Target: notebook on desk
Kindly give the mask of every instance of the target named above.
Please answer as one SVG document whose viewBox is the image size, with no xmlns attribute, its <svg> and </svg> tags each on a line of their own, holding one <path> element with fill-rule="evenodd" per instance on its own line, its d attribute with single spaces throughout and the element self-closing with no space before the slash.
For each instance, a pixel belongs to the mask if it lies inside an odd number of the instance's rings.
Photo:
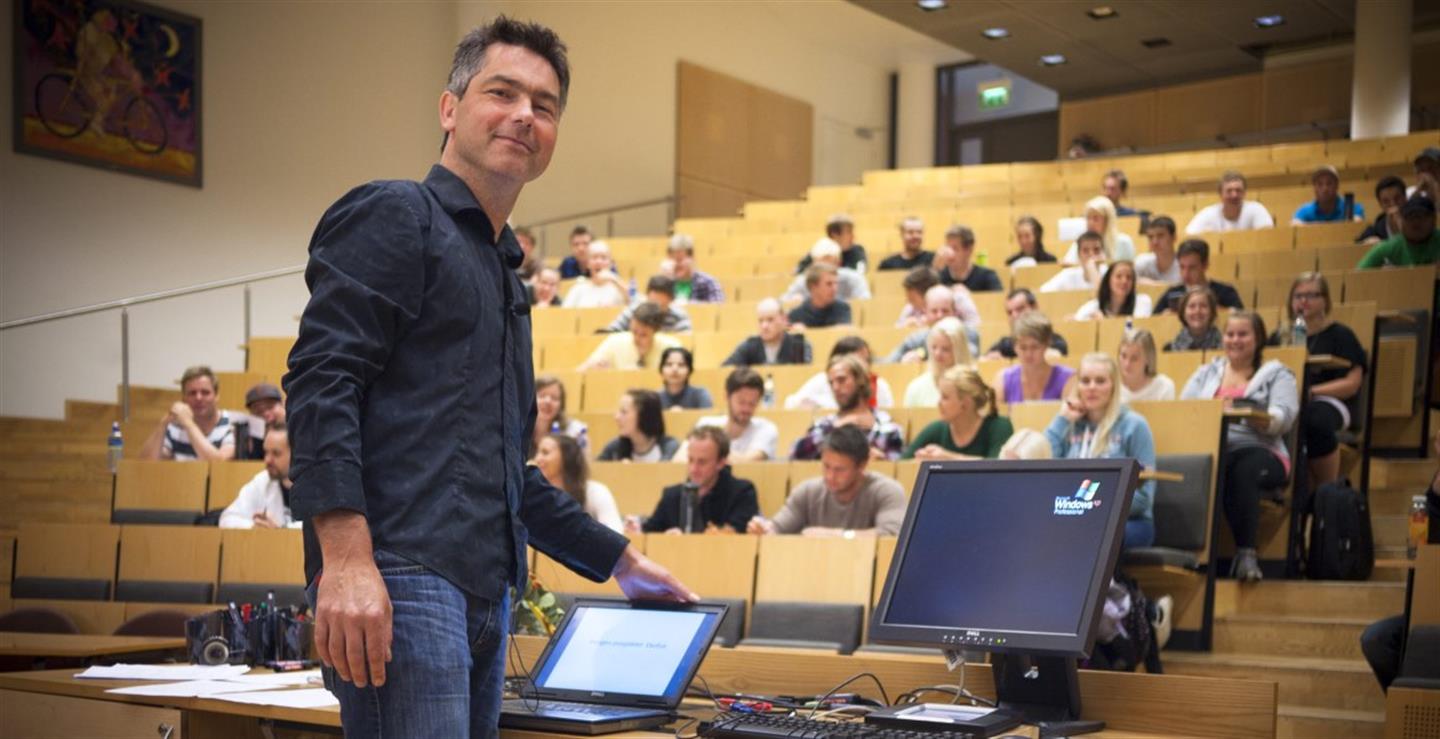
<svg viewBox="0 0 1440 739">
<path fill-rule="evenodd" d="M 676 604 L 593 599 L 578 599 L 544 649 L 532 673 L 533 683 L 519 698 L 504 701 L 500 715 L 500 726 L 581 734 L 599 734 L 657 727 L 670 721 L 713 640 L 727 608 L 724 604 Z"/>
</svg>

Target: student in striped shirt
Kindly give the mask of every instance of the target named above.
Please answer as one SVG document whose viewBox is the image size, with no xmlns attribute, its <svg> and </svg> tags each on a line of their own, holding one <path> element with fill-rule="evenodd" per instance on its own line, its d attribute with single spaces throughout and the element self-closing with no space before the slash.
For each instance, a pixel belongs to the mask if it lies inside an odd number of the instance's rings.
<svg viewBox="0 0 1440 739">
<path fill-rule="evenodd" d="M 141 458 L 149 460 L 202 461 L 226 460 L 234 458 L 235 444 L 233 418 L 229 412 L 217 409 L 218 382 L 208 366 L 201 365 L 187 368 L 181 378 L 182 400 L 174 404 L 167 415 L 147 439 L 141 449 Z"/>
</svg>

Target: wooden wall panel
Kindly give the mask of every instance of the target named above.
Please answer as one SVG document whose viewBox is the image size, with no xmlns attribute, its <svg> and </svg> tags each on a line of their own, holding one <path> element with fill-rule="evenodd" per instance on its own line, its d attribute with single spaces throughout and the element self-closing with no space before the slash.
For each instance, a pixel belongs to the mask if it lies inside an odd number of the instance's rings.
<svg viewBox="0 0 1440 739">
<path fill-rule="evenodd" d="M 784 199 L 803 197 L 811 182 L 812 164 L 813 108 L 809 103 L 750 85 L 747 126 L 751 134 L 746 156 L 747 170 L 746 189 L 753 196 Z"/>
<path fill-rule="evenodd" d="M 1337 58 L 1301 65 L 1284 67 L 1266 70 L 1262 76 L 1262 93 L 1263 107 L 1262 128 L 1267 129 L 1303 124 L 1311 122 L 1349 118 L 1351 106 L 1353 62 L 1348 58 Z"/>
<path fill-rule="evenodd" d="M 1062 152 L 1067 149 L 1071 140 L 1082 134 L 1090 134 L 1106 149 L 1126 147 L 1148 147 L 1156 144 L 1155 132 L 1156 94 L 1154 90 L 1145 91 L 1065 103 L 1060 106 L 1059 145 Z"/>
<path fill-rule="evenodd" d="M 1262 81 L 1260 74 L 1249 74 L 1157 89 L 1156 94 L 1156 143 L 1163 144 L 1212 139 L 1221 134 L 1260 130 L 1261 124 Z"/>
<path fill-rule="evenodd" d="M 677 174 L 740 191 L 747 190 L 747 160 L 740 154 L 747 151 L 750 130 L 747 106 L 749 99 L 749 85 L 740 80 L 693 65 L 680 62 L 677 71 Z"/>
<path fill-rule="evenodd" d="M 677 213 L 679 217 L 736 216 L 749 197 L 746 191 L 716 185 L 697 179 L 681 175 L 677 179 Z"/>
</svg>

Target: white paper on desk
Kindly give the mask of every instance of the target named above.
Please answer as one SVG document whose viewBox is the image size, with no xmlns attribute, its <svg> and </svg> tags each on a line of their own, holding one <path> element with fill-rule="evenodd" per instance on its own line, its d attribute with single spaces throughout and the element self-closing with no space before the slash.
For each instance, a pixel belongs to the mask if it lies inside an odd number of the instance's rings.
<svg viewBox="0 0 1440 739">
<path fill-rule="evenodd" d="M 179 682 L 151 684 L 111 689 L 105 692 L 116 694 L 167 697 L 203 697 L 230 692 L 242 692 L 252 689 L 246 685 L 232 682 L 208 680 L 195 680 Z"/>
<path fill-rule="evenodd" d="M 181 664 L 175 665 L 155 665 L 117 664 L 109 666 L 93 666 L 76 675 L 77 678 L 92 678 L 117 679 L 182 681 L 193 680 L 213 680 L 243 675 L 251 669 L 245 665 L 217 665 L 213 666 Z"/>
<path fill-rule="evenodd" d="M 275 673 L 253 673 L 230 677 L 220 678 L 229 683 L 240 684 L 243 689 L 252 690 L 260 688 L 271 687 L 301 686 L 309 684 L 319 684 L 321 679 L 319 668 L 311 670 Z"/>
<path fill-rule="evenodd" d="M 228 693 L 215 695 L 214 699 L 248 704 L 294 708 L 325 708 L 339 705 L 338 699 L 325 688 L 305 688 L 305 689 Z"/>
</svg>

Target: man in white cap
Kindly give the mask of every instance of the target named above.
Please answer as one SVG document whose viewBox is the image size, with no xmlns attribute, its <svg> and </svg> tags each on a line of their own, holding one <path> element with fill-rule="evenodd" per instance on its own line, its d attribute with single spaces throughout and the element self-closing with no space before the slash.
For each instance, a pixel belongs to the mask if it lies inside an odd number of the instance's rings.
<svg viewBox="0 0 1440 739">
<path fill-rule="evenodd" d="M 1364 206 L 1357 202 L 1353 203 L 1353 211 L 1347 219 L 1343 200 L 1339 197 L 1339 171 L 1334 167 L 1327 164 L 1319 167 L 1313 172 L 1311 180 L 1316 199 L 1297 208 L 1292 218 L 1291 225 L 1301 225 L 1313 223 L 1334 222 L 1349 220 L 1364 221 Z"/>
</svg>

